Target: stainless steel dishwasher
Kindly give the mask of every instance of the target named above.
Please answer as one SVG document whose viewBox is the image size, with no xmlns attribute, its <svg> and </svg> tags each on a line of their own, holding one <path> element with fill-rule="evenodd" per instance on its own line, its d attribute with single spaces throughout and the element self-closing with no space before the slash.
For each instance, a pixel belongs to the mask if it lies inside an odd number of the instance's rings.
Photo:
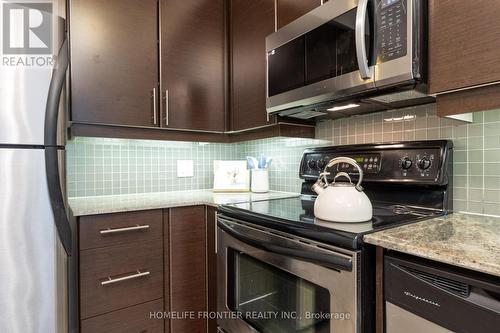
<svg viewBox="0 0 500 333">
<path fill-rule="evenodd" d="M 498 278 L 412 257 L 400 255 L 387 255 L 384 261 L 384 282 L 386 313 L 386 333 L 446 333 L 450 332 L 463 333 L 479 333 L 498 332 L 500 325 L 500 279 Z"/>
</svg>

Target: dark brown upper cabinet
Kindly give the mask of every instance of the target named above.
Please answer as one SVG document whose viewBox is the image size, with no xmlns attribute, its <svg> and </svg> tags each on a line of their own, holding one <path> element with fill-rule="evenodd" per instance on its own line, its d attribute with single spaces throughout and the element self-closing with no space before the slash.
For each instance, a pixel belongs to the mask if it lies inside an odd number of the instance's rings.
<svg viewBox="0 0 500 333">
<path fill-rule="evenodd" d="M 225 29 L 224 0 L 160 0 L 161 21 L 161 62 L 162 110 L 161 115 L 162 127 L 181 129 L 215 131 L 224 131 L 226 122 L 225 101 Z"/>
<path fill-rule="evenodd" d="M 266 109 L 266 64 L 265 37 L 275 31 L 275 0 L 230 0 L 230 78 L 231 100 L 231 129 L 235 131 L 257 127 L 272 123 L 275 119 L 268 120 Z"/>
<path fill-rule="evenodd" d="M 189 0 L 185 1 L 163 0 L 119 0 L 73 0 L 72 5 L 71 31 L 72 43 L 72 120 L 77 123 L 88 123 L 156 127 L 223 132 L 226 124 L 225 97 L 225 17 L 223 0 Z M 160 16 L 160 27 L 157 23 Z"/>
<path fill-rule="evenodd" d="M 230 46 L 230 61 L 231 123 L 231 130 L 236 131 L 246 130 L 276 123 L 278 119 L 274 116 L 269 117 L 266 110 L 266 63 L 265 38 L 270 34 L 316 7 L 321 5 L 321 0 L 257 0 L 253 1 L 241 0 L 230 0 L 229 4 Z"/>
<path fill-rule="evenodd" d="M 158 92 L 158 49 L 157 0 L 142 0 L 139 5 L 138 0 L 72 0 L 71 5 L 71 21 L 70 32 L 71 36 L 72 108 L 72 121 L 77 122 L 156 127 L 159 123 L 155 109 L 158 105 L 153 98 Z"/>
<path fill-rule="evenodd" d="M 283 123 L 278 124 L 275 116 L 268 117 L 266 110 L 266 69 L 265 38 L 276 30 L 279 20 L 282 25 L 318 5 L 320 1 L 278 0 L 143 0 L 72 0 L 70 26 L 71 41 L 72 113 L 71 135 L 149 139 L 226 142 L 243 139 L 235 136 L 248 133 L 251 139 L 276 136 L 314 136 L 314 127 L 295 125 L 292 130 Z"/>
<path fill-rule="evenodd" d="M 429 0 L 429 87 L 430 93 L 440 93 L 452 90 L 465 88 L 500 81 L 500 1 L 482 0 L 473 1 L 467 0 Z"/>
<path fill-rule="evenodd" d="M 321 0 L 277 0 L 277 25 L 278 29 L 279 29 L 303 15 L 315 8 L 321 5 Z"/>
</svg>

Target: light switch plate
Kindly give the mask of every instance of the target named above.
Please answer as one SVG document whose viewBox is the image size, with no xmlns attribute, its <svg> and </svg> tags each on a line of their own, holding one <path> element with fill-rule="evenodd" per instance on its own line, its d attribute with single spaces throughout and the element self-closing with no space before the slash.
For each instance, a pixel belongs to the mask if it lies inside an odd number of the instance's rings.
<svg viewBox="0 0 500 333">
<path fill-rule="evenodd" d="M 177 160 L 177 178 L 193 177 L 194 173 L 193 166 L 193 160 Z"/>
</svg>

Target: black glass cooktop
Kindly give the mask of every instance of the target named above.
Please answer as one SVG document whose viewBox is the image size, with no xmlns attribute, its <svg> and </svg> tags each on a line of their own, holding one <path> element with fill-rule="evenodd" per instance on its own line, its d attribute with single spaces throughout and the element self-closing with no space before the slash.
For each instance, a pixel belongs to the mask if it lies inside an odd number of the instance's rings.
<svg viewBox="0 0 500 333">
<path fill-rule="evenodd" d="M 443 215 L 441 210 L 426 209 L 380 202 L 372 202 L 373 208 L 373 217 L 372 221 L 357 223 L 338 223 L 320 220 L 315 218 L 313 213 L 314 199 L 308 196 L 301 196 L 292 198 L 224 205 L 218 208 L 221 213 L 230 217 L 273 228 L 307 238 L 325 242 L 335 245 L 357 248 L 362 244 L 362 235 L 383 229 L 421 220 L 432 217 Z"/>
</svg>

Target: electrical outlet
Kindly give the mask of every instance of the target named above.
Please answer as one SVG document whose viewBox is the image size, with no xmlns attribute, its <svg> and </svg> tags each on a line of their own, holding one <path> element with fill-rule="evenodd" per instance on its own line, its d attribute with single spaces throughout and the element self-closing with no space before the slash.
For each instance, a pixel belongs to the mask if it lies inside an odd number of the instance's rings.
<svg viewBox="0 0 500 333">
<path fill-rule="evenodd" d="M 177 160 L 177 178 L 193 177 L 194 175 L 193 164 L 193 160 Z"/>
</svg>

